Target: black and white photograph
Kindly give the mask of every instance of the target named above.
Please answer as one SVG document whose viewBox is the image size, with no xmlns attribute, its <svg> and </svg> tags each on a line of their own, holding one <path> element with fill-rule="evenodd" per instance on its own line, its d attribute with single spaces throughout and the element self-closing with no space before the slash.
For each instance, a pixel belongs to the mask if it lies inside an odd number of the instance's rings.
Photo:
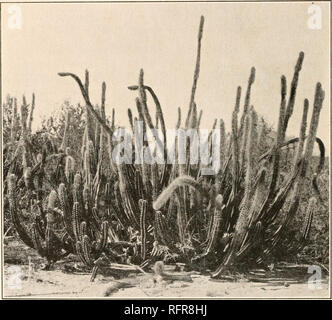
<svg viewBox="0 0 332 320">
<path fill-rule="evenodd" d="M 1 2 L 1 151 L 1 298 L 5 300 L 38 299 L 256 299 L 330 299 L 330 140 L 331 136 L 330 97 L 330 2 L 181 1 L 25 2 Z M 123 314 L 158 316 L 158 308 L 143 309 L 129 303 Z M 175 313 L 203 315 L 206 310 L 195 305 L 168 309 Z"/>
</svg>

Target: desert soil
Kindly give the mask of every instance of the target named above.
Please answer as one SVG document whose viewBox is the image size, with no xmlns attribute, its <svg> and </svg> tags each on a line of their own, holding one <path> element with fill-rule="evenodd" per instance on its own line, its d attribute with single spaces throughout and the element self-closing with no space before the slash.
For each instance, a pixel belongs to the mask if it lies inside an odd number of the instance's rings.
<svg viewBox="0 0 332 320">
<path fill-rule="evenodd" d="M 254 270 L 247 275 L 227 276 L 220 280 L 211 279 L 209 275 L 205 275 L 194 272 L 174 271 L 175 266 L 167 266 L 167 273 L 174 275 L 185 275 L 190 276 L 193 282 L 183 281 L 155 281 L 154 273 L 128 272 L 119 277 L 119 273 L 105 274 L 98 274 L 94 282 L 90 282 L 90 273 L 68 270 L 77 264 L 76 258 L 69 256 L 64 260 L 57 262 L 54 269 L 49 271 L 40 270 L 44 262 L 34 251 L 15 239 L 5 242 L 4 253 L 5 262 L 4 267 L 4 279 L 3 286 L 5 298 L 102 298 L 108 290 L 108 298 L 144 298 L 148 299 L 161 297 L 165 298 L 169 297 L 190 298 L 196 297 L 209 298 L 324 298 L 330 297 L 327 274 L 323 271 L 323 277 L 320 287 L 309 288 L 308 279 L 313 275 L 308 273 L 308 265 L 300 265 L 280 263 L 270 271 L 262 270 Z M 33 262 L 34 268 L 30 267 Z M 19 278 L 19 282 L 14 282 Z"/>
</svg>

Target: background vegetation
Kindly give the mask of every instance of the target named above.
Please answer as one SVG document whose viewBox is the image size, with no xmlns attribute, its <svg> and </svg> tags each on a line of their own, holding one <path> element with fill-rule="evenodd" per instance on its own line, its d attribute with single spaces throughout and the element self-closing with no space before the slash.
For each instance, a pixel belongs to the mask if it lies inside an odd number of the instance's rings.
<svg viewBox="0 0 332 320">
<path fill-rule="evenodd" d="M 245 268 L 259 264 L 265 266 L 280 261 L 313 261 L 328 265 L 328 190 L 329 172 L 323 142 L 315 135 L 325 94 L 319 82 L 316 87 L 311 117 L 308 116 L 309 101 L 304 99 L 301 126 L 298 138 L 288 139 L 286 132 L 288 123 L 294 109 L 297 84 L 304 57 L 300 52 L 288 93 L 285 76 L 281 76 L 281 101 L 277 128 L 271 128 L 256 112 L 250 102 L 251 88 L 255 80 L 255 67 L 251 71 L 241 113 L 241 87 L 238 87 L 232 121 L 232 126 L 228 133 L 222 119 L 216 120 L 213 128 L 219 125 L 221 136 L 221 171 L 216 177 L 201 176 L 202 164 L 194 165 L 116 164 L 110 155 L 114 147 L 111 137 L 115 129 L 114 112 L 108 120 L 105 113 L 106 83 L 102 85 L 101 105 L 91 103 L 89 95 L 89 75 L 86 71 L 84 83 L 77 75 L 59 72 L 60 76 L 73 78 L 81 90 L 85 103 L 84 107 L 64 103 L 59 117 L 46 119 L 38 131 L 32 133 L 31 126 L 35 104 L 35 96 L 29 104 L 24 96 L 19 104 L 16 98 L 8 96 L 3 104 L 4 144 L 3 154 L 4 172 L 4 214 L 6 235 L 17 234 L 24 243 L 38 251 L 47 261 L 47 268 L 51 268 L 56 261 L 69 254 L 78 256 L 82 264 L 92 270 L 92 280 L 98 270 L 112 261 L 137 265 L 141 268 L 149 267 L 154 261 L 162 259 L 167 262 L 183 262 L 193 269 L 211 270 L 212 276 L 218 277 L 227 270 L 240 267 Z M 163 113 L 158 97 L 151 87 L 144 83 L 144 73 L 141 69 L 137 85 L 128 86 L 139 95 L 135 100 L 137 115 L 128 108 L 129 121 L 132 128 L 136 119 L 144 122 L 144 131 L 159 127 L 165 132 Z M 199 29 L 197 58 L 189 108 L 187 115 L 179 108 L 177 128 L 199 129 L 202 113 L 194 101 L 200 67 L 200 51 L 204 21 L 202 17 Z M 320 156 L 313 156 L 313 146 L 317 142 L 320 148 Z M 157 109 L 154 114 L 149 110 L 147 95 Z M 153 154 L 155 150 L 144 144 L 144 150 Z M 212 133 L 206 143 L 210 150 L 213 137 Z"/>
</svg>

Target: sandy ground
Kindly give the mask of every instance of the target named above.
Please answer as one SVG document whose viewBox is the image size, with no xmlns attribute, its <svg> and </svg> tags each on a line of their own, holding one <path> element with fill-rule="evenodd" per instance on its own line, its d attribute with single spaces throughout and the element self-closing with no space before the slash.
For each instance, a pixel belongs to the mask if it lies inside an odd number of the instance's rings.
<svg viewBox="0 0 332 320">
<path fill-rule="evenodd" d="M 14 241 L 5 246 L 4 285 L 4 297 L 9 298 L 85 298 L 89 297 L 102 298 L 108 290 L 109 298 L 144 298 L 148 299 L 161 297 L 165 298 L 170 297 L 189 298 L 193 297 L 212 298 L 329 298 L 328 278 L 324 275 L 320 287 L 310 288 L 307 281 L 312 274 L 308 274 L 308 266 L 284 264 L 275 267 L 274 271 L 256 270 L 247 275 L 241 275 L 220 280 L 211 279 L 208 275 L 204 275 L 193 272 L 174 272 L 174 266 L 167 266 L 167 273 L 175 275 L 187 275 L 193 281 L 166 281 L 156 282 L 153 273 L 130 273 L 120 278 L 109 275 L 98 274 L 94 282 L 90 282 L 90 274 L 82 272 L 65 272 L 63 267 L 77 263 L 70 257 L 64 261 L 59 261 L 56 265 L 54 270 L 48 271 L 41 270 L 43 260 L 38 257 L 35 252 L 16 241 Z M 35 266 L 29 270 L 28 256 Z"/>
</svg>

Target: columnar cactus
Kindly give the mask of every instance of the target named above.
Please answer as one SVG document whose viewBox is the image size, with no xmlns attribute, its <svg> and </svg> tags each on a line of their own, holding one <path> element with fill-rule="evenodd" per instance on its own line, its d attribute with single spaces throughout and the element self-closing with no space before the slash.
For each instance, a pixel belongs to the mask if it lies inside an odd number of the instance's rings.
<svg viewBox="0 0 332 320">
<path fill-rule="evenodd" d="M 281 76 L 281 97 L 278 126 L 274 137 L 268 134 L 268 129 L 264 120 L 259 118 L 250 100 L 256 69 L 251 67 L 241 115 L 241 87 L 237 87 L 235 106 L 232 115 L 231 133 L 226 134 L 224 121 L 220 119 L 220 173 L 215 177 L 201 176 L 202 162 L 195 165 L 189 164 L 189 144 L 186 140 L 186 163 L 160 164 L 135 161 L 142 158 L 142 154 L 135 154 L 131 164 L 116 164 L 112 158 L 113 143 L 112 136 L 115 129 L 114 108 L 111 124 L 105 120 L 105 96 L 106 84 L 102 85 L 102 100 L 100 110 L 92 105 L 89 95 L 89 79 L 87 71 L 84 85 L 79 77 L 71 73 L 59 73 L 60 76 L 70 76 L 77 82 L 87 107 L 87 128 L 83 138 L 82 157 L 83 168 L 80 174 L 74 178 L 72 200 L 62 194 L 72 186 L 67 182 L 59 190 L 67 233 L 75 243 L 77 253 L 85 264 L 92 266 L 98 257 L 96 245 L 108 241 L 101 237 L 105 217 L 109 224 L 110 248 L 117 243 L 126 244 L 130 249 L 140 246 L 140 250 L 133 249 L 134 261 L 145 264 L 151 261 L 162 245 L 172 252 L 178 254 L 183 261 L 194 264 L 206 260 L 210 268 L 217 268 L 212 275 L 218 278 L 226 268 L 242 264 L 246 261 L 261 263 L 268 261 L 280 244 L 286 230 L 299 208 L 301 190 L 313 150 L 314 141 L 318 143 L 322 155 L 317 170 L 318 174 L 324 163 L 324 144 L 316 135 L 320 110 L 325 96 L 321 86 L 317 84 L 309 132 L 306 136 L 306 127 L 309 102 L 305 100 L 300 133 L 298 138 L 287 140 L 287 127 L 294 110 L 298 80 L 304 57 L 302 51 L 298 58 L 288 95 L 286 76 Z M 154 90 L 144 82 L 144 70 L 139 71 L 138 84 L 127 88 L 137 92 L 136 103 L 137 117 L 129 107 L 128 116 L 135 144 L 135 125 L 137 120 L 143 121 L 143 134 L 160 127 L 163 134 L 163 139 L 156 139 L 157 147 L 163 147 L 165 161 L 167 157 L 166 127 L 160 102 Z M 197 55 L 188 112 L 184 122 L 184 129 L 199 129 L 203 110 L 198 110 L 195 97 L 200 67 L 200 58 L 204 20 L 202 16 L 199 29 Z M 103 146 L 106 140 L 107 135 L 108 160 L 107 167 L 113 179 L 104 175 Z M 143 154 L 155 155 L 156 151 L 145 140 L 142 147 Z M 307 237 L 313 210 L 312 200 L 308 210 L 308 223 L 302 239 Z M 72 163 L 67 154 L 66 163 L 66 178 L 73 174 Z M 293 144 L 298 147 L 289 161 L 290 153 L 285 157 L 284 151 Z M 155 116 L 150 112 L 147 95 L 151 96 L 156 109 Z M 284 157 L 291 167 L 282 177 Z M 176 129 L 181 128 L 181 109 L 179 108 Z M 208 140 L 208 150 L 212 148 L 212 130 Z M 315 176 L 313 182 L 314 191 L 319 195 Z M 177 158 L 178 148 L 176 139 L 175 154 Z M 129 255 L 127 248 L 124 256 Z M 104 205 L 100 206 L 100 201 L 104 201 Z M 69 216 L 73 221 L 71 226 Z"/>
</svg>

